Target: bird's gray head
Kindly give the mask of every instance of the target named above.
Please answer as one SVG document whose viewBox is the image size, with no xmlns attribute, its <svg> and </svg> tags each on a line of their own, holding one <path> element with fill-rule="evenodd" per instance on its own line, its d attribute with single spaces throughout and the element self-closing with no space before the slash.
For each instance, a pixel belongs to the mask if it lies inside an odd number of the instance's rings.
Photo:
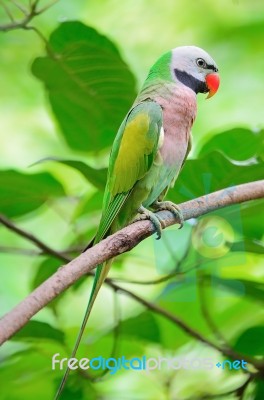
<svg viewBox="0 0 264 400">
<path fill-rule="evenodd" d="M 208 97 L 212 96 L 217 92 L 220 82 L 218 72 L 218 68 L 215 62 L 209 54 L 199 47 L 191 46 L 181 46 L 183 47 L 178 47 L 172 50 L 172 56 L 170 65 L 171 73 L 173 79 L 187 86 L 197 93 L 209 93 Z"/>
</svg>

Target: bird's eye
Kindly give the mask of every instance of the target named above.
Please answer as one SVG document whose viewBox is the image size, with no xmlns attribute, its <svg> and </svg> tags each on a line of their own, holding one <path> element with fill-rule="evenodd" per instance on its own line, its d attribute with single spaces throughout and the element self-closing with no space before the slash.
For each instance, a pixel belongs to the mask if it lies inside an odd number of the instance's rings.
<svg viewBox="0 0 264 400">
<path fill-rule="evenodd" d="M 199 57 L 196 61 L 196 63 L 199 67 L 204 68 L 206 68 L 207 65 L 204 59 L 200 58 Z"/>
</svg>

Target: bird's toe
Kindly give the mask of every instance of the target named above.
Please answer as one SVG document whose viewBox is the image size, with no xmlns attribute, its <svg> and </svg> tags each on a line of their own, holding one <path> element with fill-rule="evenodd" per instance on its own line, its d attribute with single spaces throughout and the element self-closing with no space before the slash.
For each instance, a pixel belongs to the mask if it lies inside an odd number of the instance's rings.
<svg viewBox="0 0 264 400">
<path fill-rule="evenodd" d="M 133 221 L 134 222 L 136 222 L 142 220 L 150 220 L 152 223 L 154 227 L 154 229 L 157 235 L 157 240 L 161 238 L 162 232 L 162 230 L 164 226 L 163 221 L 153 212 L 149 210 L 142 206 L 138 209 L 138 213 L 139 213 Z"/>
<path fill-rule="evenodd" d="M 181 229 L 182 228 L 184 224 L 184 220 L 182 212 L 177 204 L 174 203 L 170 201 L 164 201 L 162 202 L 156 202 L 153 204 L 153 208 L 158 211 L 166 210 L 171 212 L 176 218 L 179 222 L 180 226 L 179 229 Z"/>
</svg>

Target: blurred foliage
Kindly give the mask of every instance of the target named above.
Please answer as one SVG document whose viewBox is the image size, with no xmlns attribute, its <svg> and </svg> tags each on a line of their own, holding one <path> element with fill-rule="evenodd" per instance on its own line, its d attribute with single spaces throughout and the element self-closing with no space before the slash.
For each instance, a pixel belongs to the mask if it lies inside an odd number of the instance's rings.
<svg viewBox="0 0 264 400">
<path fill-rule="evenodd" d="M 19 341 L 21 340 L 24 341 L 32 339 L 51 339 L 59 342 L 60 343 L 64 343 L 64 334 L 63 332 L 59 330 L 54 328 L 48 324 L 43 322 L 37 321 L 29 321 L 27 325 L 25 326 L 18 332 L 12 337 L 12 340 Z"/>
<path fill-rule="evenodd" d="M 93 29 L 79 22 L 64 22 L 51 35 L 47 48 L 49 57 L 36 59 L 32 66 L 32 71 L 35 76 L 44 81 L 49 94 L 49 99 L 54 113 L 59 123 L 66 140 L 71 149 L 95 152 L 109 146 L 113 140 L 113 134 L 117 131 L 119 122 L 125 115 L 135 95 L 134 87 L 135 83 L 133 75 L 120 57 L 119 53 L 113 43 Z"/>
<path fill-rule="evenodd" d="M 51 175 L 49 173 L 25 174 L 12 170 L 4 170 L 0 172 L 1 197 L 0 202 L 1 212 L 8 216 L 16 217 L 30 212 L 41 206 L 43 204 L 49 199 L 60 197 L 65 195 L 62 185 Z"/>
<path fill-rule="evenodd" d="M 150 66 L 160 54 L 177 45 L 195 44 L 205 48 L 218 62 L 222 81 L 220 93 L 207 103 L 200 95 L 198 116 L 193 130 L 194 148 L 169 198 L 179 203 L 222 188 L 263 178 L 264 143 L 263 90 L 264 3 L 258 0 L 188 1 L 179 0 L 124 2 L 113 0 L 68 2 L 61 0 L 30 22 L 40 30 L 32 30 L 0 32 L 1 62 L 0 212 L 13 219 L 18 226 L 32 233 L 51 247 L 70 257 L 77 255 L 93 235 L 99 220 L 110 146 L 120 122 L 130 106 Z M 172 228 L 165 231 L 161 240 L 147 239 L 128 254 L 121 255 L 114 263 L 110 277 L 125 281 L 129 290 L 171 312 L 207 339 L 222 345 L 221 340 L 240 353 L 260 359 L 263 355 L 263 314 L 260 307 L 263 302 L 263 200 L 232 206 L 186 223 L 182 231 Z M 51 357 L 56 353 L 68 358 L 82 318 L 91 284 L 91 278 L 85 278 L 50 304 L 0 349 L 0 368 L 1 400 L 52 399 L 61 377 L 61 370 L 51 370 Z M 114 293 L 105 286 L 100 294 L 79 351 L 78 357 L 165 357 L 210 357 L 217 361 L 225 359 L 224 355 L 201 343 L 162 316 L 154 314 L 124 294 Z M 246 375 L 237 371 L 215 369 L 209 371 L 189 370 L 157 370 L 147 374 L 136 371 L 122 371 L 94 380 L 100 373 L 88 374 L 72 373 L 62 399 L 187 399 L 218 398 L 217 394 L 233 392 L 221 398 L 238 399 L 235 389 L 244 385 Z M 56 270 L 62 261 L 52 255 L 37 251 L 34 245 L 2 226 L 0 232 L 0 293 L 1 315 L 7 311 Z M 2 0 L 0 7 L 1 25 L 9 23 L 6 6 L 17 21 L 24 17 L 13 1 Z M 264 398 L 263 380 L 258 379 L 244 388 L 243 400 Z M 25 0 L 18 3 L 27 8 L 29 3 Z M 50 3 L 43 0 L 38 5 L 44 7 Z"/>
</svg>

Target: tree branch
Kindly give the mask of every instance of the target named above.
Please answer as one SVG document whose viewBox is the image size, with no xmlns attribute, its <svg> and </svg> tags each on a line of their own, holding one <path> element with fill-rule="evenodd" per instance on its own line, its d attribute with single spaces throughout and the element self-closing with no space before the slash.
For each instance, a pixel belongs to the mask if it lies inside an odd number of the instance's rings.
<svg viewBox="0 0 264 400">
<path fill-rule="evenodd" d="M 45 244 L 32 234 L 25 231 L 15 225 L 7 218 L 3 215 L 0 214 L 0 222 L 9 229 L 14 232 L 23 237 L 27 239 L 34 244 L 45 253 L 53 256 L 60 259 L 65 262 L 69 262 L 71 259 L 69 258 L 61 252 L 58 252 Z"/>
<path fill-rule="evenodd" d="M 153 228 L 150 221 L 141 221 L 133 224 L 108 237 L 62 267 L 54 274 L 44 282 L 12 310 L 3 317 L 0 321 L 0 344 L 4 343 L 8 339 L 28 322 L 28 320 L 52 300 L 83 276 L 88 273 L 98 265 L 111 258 L 130 250 L 143 240 L 153 233 Z M 198 217 L 207 213 L 230 205 L 264 197 L 264 180 L 241 185 L 221 190 L 181 204 L 180 208 L 182 212 L 184 220 Z M 158 212 L 159 217 L 163 219 L 165 228 L 178 222 L 170 212 L 166 211 Z M 56 254 L 56 256 L 61 256 L 61 252 Z"/>
<path fill-rule="evenodd" d="M 0 253 L 5 253 L 9 254 L 25 256 L 29 256 L 33 257 L 47 255 L 55 255 L 53 254 L 52 254 L 48 251 L 41 250 L 41 251 L 30 249 L 22 248 L 7 246 L 1 246 L 0 244 Z M 69 254 L 74 254 L 72 253 L 79 254 L 83 251 L 83 247 L 74 247 L 61 251 L 62 252 L 57 252 L 60 257 L 56 256 L 57 259 L 68 255 Z M 20 234 L 17 232 L 21 237 L 25 237 L 26 236 Z M 1 220 L 2 216 L 0 214 L 0 222 L 2 222 Z M 50 249 L 54 252 L 54 251 L 51 247 Z M 8 228 L 11 230 L 13 229 Z"/>
<path fill-rule="evenodd" d="M 200 301 L 200 306 L 201 312 L 208 326 L 218 341 L 221 343 L 227 348 L 231 349 L 231 347 L 227 344 L 226 340 L 216 325 L 211 317 L 209 310 L 207 306 L 207 300 L 205 296 L 205 286 L 203 277 L 203 273 L 198 273 L 198 293 Z"/>
<path fill-rule="evenodd" d="M 5 10 L 7 14 L 11 20 L 11 22 L 4 25 L 0 25 L 0 32 L 5 32 L 17 29 L 36 29 L 34 28 L 29 26 L 29 23 L 37 16 L 41 14 L 47 10 L 49 8 L 59 1 L 60 0 L 55 0 L 50 4 L 38 10 L 37 8 L 39 1 L 40 0 L 34 0 L 30 5 L 30 6 L 29 10 L 24 9 L 24 7 L 14 1 L 11 2 L 25 15 L 23 19 L 19 21 L 15 21 L 7 6 L 1 1 L 1 4 Z"/>
</svg>

